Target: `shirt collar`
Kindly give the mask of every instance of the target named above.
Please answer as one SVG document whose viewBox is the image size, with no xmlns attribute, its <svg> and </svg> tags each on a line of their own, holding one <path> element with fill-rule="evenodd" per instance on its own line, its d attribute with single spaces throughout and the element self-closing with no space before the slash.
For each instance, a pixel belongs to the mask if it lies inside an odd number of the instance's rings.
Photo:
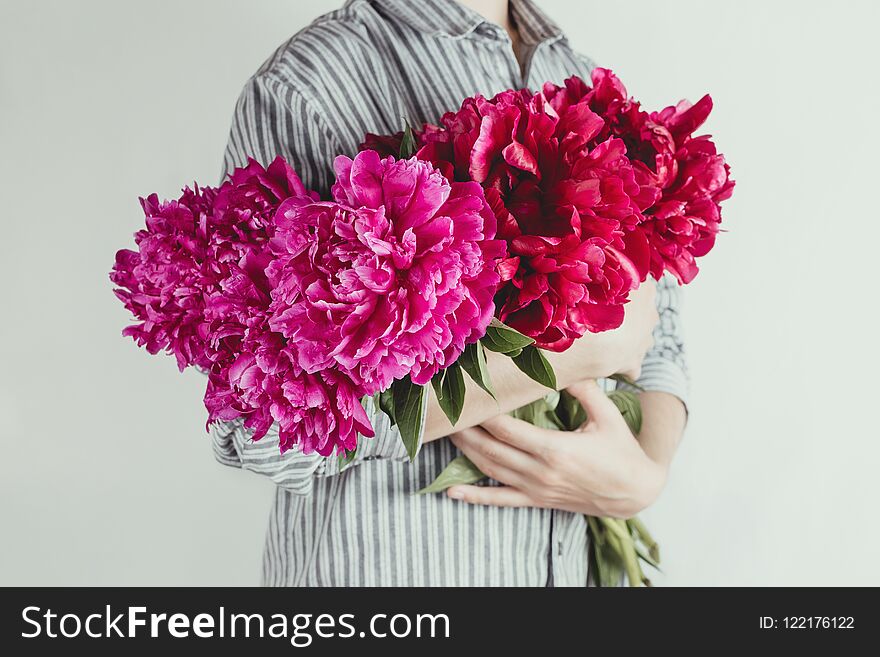
<svg viewBox="0 0 880 657">
<path fill-rule="evenodd" d="M 371 0 L 377 5 L 386 11 L 382 13 L 390 14 L 419 31 L 434 35 L 443 35 L 454 38 L 465 37 L 482 24 L 490 24 L 482 15 L 454 0 Z M 534 44 L 561 37 L 563 31 L 530 0 L 510 0 L 511 13 L 524 42 Z"/>
<path fill-rule="evenodd" d="M 546 41 L 558 39 L 563 36 L 562 29 L 551 19 L 531 0 L 510 0 L 510 11 L 513 19 L 519 31 L 520 37 L 525 43 L 536 44 Z"/>
</svg>

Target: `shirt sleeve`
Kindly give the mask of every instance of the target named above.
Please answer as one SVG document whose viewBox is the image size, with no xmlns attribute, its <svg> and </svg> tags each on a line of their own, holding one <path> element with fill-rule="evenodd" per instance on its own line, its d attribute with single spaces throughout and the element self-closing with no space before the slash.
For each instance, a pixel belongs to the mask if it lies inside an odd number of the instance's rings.
<svg viewBox="0 0 880 657">
<path fill-rule="evenodd" d="M 637 382 L 642 389 L 670 393 L 679 398 L 687 408 L 688 402 L 689 380 L 681 317 L 682 289 L 672 275 L 666 274 L 657 284 L 656 304 L 659 316 L 659 321 L 654 332 L 654 345 L 647 353 L 642 365 L 641 375 Z"/>
<path fill-rule="evenodd" d="M 342 152 L 340 145 L 322 119 L 319 112 L 301 93 L 285 82 L 264 73 L 253 77 L 246 85 L 236 105 L 224 160 L 224 177 L 236 167 L 245 164 L 249 156 L 266 165 L 279 155 L 285 157 L 297 171 L 306 186 L 326 197 L 332 184 L 332 164 L 334 157 Z M 313 477 L 332 476 L 370 460 L 387 459 L 406 461 L 408 457 L 397 428 L 392 426 L 389 417 L 372 403 L 370 398 L 365 401 L 365 408 L 375 431 L 375 437 L 369 439 L 361 437 L 355 457 L 343 466 L 337 457 L 326 458 L 316 454 L 305 455 L 294 448 L 281 455 L 276 425 L 259 441 L 252 440 L 252 433 L 245 428 L 241 420 L 213 423 L 211 434 L 215 457 L 222 464 L 247 470 L 267 476 L 277 484 L 296 494 L 307 495 L 312 491 Z M 425 414 L 423 410 L 421 425 L 424 432 Z"/>
</svg>

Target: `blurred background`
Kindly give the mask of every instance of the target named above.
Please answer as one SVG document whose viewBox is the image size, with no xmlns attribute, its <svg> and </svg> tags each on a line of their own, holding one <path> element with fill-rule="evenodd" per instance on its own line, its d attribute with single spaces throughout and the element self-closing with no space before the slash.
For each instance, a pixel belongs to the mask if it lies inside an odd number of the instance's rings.
<svg viewBox="0 0 880 657">
<path fill-rule="evenodd" d="M 217 182 L 233 106 L 243 83 L 275 48 L 315 17 L 339 6 L 337 0 L 158 0 L 0 1 L 0 8 L 0 280 L 4 289 L 0 309 L 0 585 L 250 585 L 259 583 L 261 551 L 272 490 L 270 481 L 215 464 L 204 425 L 203 378 L 195 373 L 178 374 L 173 359 L 152 357 L 119 334 L 128 319 L 107 278 L 116 249 L 129 246 L 143 219 L 136 198 L 151 192 L 170 197 L 187 181 Z M 633 0 L 625 2 L 538 0 L 581 51 L 616 71 L 648 108 L 712 93 L 716 108 L 707 126 L 731 162 L 738 189 L 725 208 L 725 233 L 686 294 L 685 321 L 693 382 L 690 423 L 667 490 L 645 517 L 662 547 L 665 573 L 652 579 L 662 585 L 877 585 L 880 434 L 875 424 L 878 314 L 875 269 L 880 228 L 875 190 L 880 144 L 877 127 L 880 4 L 870 0 L 831 3 L 817 0 Z"/>
</svg>

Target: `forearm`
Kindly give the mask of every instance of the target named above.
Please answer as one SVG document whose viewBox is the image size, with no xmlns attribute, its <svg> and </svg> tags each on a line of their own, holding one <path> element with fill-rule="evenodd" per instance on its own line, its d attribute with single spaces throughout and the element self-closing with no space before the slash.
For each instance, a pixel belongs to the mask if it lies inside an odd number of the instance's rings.
<svg viewBox="0 0 880 657">
<path fill-rule="evenodd" d="M 453 428 L 441 409 L 432 388 L 429 396 L 424 443 L 446 436 L 451 433 L 479 425 L 486 420 L 509 412 L 542 398 L 550 392 L 548 388 L 534 381 L 520 371 L 509 357 L 487 350 L 487 367 L 496 395 L 495 400 L 465 375 L 466 388 L 465 403 L 459 420 Z M 576 340 L 574 345 L 563 353 L 543 352 L 554 371 L 559 391 L 582 380 L 607 377 L 617 371 L 610 356 L 616 348 L 616 334 L 624 329 L 597 334 L 588 334 Z"/>
<path fill-rule="evenodd" d="M 685 406 L 679 398 L 669 393 L 650 391 L 646 391 L 639 395 L 642 411 L 642 428 L 638 436 L 638 441 L 648 457 L 665 468 L 669 467 L 682 437 L 687 417 Z"/>
<path fill-rule="evenodd" d="M 429 386 L 430 391 L 424 437 L 422 441 L 427 442 L 449 435 L 455 431 L 476 426 L 488 419 L 513 410 L 539 399 L 550 392 L 546 387 L 534 381 L 521 372 L 509 357 L 493 352 L 487 351 L 487 365 L 497 400 L 493 398 L 473 382 L 469 377 L 465 376 L 466 387 L 465 402 L 459 421 L 453 426 L 440 407 L 433 389 Z"/>
<path fill-rule="evenodd" d="M 600 379 L 625 370 L 636 348 L 640 334 L 644 329 L 646 317 L 654 312 L 653 296 L 646 285 L 633 293 L 626 320 L 618 329 L 596 333 L 588 333 L 579 338 L 562 353 L 544 351 L 545 355 L 554 372 L 559 390 L 588 379 Z M 442 411 L 433 393 L 429 397 L 426 427 L 423 441 L 427 442 L 480 424 L 487 419 L 515 410 L 545 396 L 550 390 L 523 374 L 509 357 L 487 351 L 487 363 L 491 380 L 495 389 L 497 401 L 466 377 L 466 389 L 465 404 L 458 423 L 453 428 Z"/>
</svg>

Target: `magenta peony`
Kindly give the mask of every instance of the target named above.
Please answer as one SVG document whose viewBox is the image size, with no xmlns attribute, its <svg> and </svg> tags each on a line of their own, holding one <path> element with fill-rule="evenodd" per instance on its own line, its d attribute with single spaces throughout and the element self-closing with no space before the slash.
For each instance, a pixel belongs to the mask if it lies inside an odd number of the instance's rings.
<svg viewBox="0 0 880 657">
<path fill-rule="evenodd" d="M 321 455 L 343 454 L 357 448 L 358 436 L 373 437 L 374 431 L 360 400 L 364 392 L 352 383 L 349 377 L 332 369 L 310 374 L 303 372 L 296 362 L 294 352 L 280 334 L 267 330 L 261 332 L 254 331 L 244 343 L 240 355 L 228 369 L 211 373 L 204 403 L 209 411 L 209 421 L 244 418 L 244 425 L 253 432 L 253 440 L 259 440 L 268 432 L 273 423 L 277 423 L 281 454 L 297 445 L 304 454 L 316 452 Z"/>
<path fill-rule="evenodd" d="M 357 446 L 358 434 L 371 438 L 375 434 L 359 399 L 366 393 L 344 374 L 329 370 L 306 374 L 298 363 L 296 346 L 270 327 L 271 288 L 266 275 L 265 267 L 272 259 L 265 244 L 265 252 L 253 254 L 252 263 L 231 266 L 221 292 L 209 298 L 207 314 L 213 317 L 211 335 L 217 357 L 211 370 L 204 401 L 209 413 L 208 422 L 243 418 L 244 425 L 253 432 L 252 440 L 260 440 L 276 422 L 281 453 L 296 446 L 305 454 L 316 452 L 325 456 L 352 450 Z"/>
<path fill-rule="evenodd" d="M 495 240 L 496 220 L 478 183 L 450 183 L 428 163 L 418 160 L 381 159 L 375 151 L 364 151 L 353 160 L 338 157 L 334 202 L 320 202 L 280 157 L 267 168 L 251 160 L 246 167 L 235 170 L 219 189 L 186 190 L 179 200 L 161 204 L 154 195 L 143 202 L 148 227 L 137 235 L 138 251 L 120 251 L 112 276 L 118 295 L 142 322 L 125 330 L 154 353 L 164 348 L 176 355 L 180 368 L 193 364 L 209 373 L 205 400 L 210 422 L 241 420 L 258 441 L 277 423 L 281 452 L 298 445 L 303 453 L 341 454 L 355 449 L 359 435 L 374 435 L 361 398 L 387 389 L 395 379 L 407 378 L 424 385 L 440 369 L 454 362 L 466 346 L 483 336 L 494 313 L 493 299 L 500 280 L 496 265 L 505 252 L 503 241 Z"/>
<path fill-rule="evenodd" d="M 282 158 L 277 158 L 267 169 L 251 159 L 246 167 L 235 170 L 219 188 L 202 187 L 186 188 L 178 200 L 160 202 L 156 194 L 141 200 L 147 227 L 134 235 L 138 251 L 119 250 L 110 278 L 118 287 L 114 292 L 139 322 L 126 328 L 123 333 L 154 354 L 164 350 L 174 355 L 181 370 L 190 365 L 208 369 L 234 352 L 234 341 L 241 336 L 242 317 L 229 316 L 230 300 L 224 296 L 231 290 L 233 297 L 241 293 L 242 269 L 257 270 L 263 267 L 274 211 L 283 200 L 294 197 L 312 200 L 318 197 L 305 189 L 297 175 Z"/>
<path fill-rule="evenodd" d="M 210 233 L 214 257 L 217 262 L 237 261 L 248 253 L 261 250 L 263 245 L 271 236 L 273 215 L 282 202 L 288 199 L 318 200 L 317 193 L 307 190 L 297 174 L 283 158 L 277 157 L 268 167 L 264 168 L 261 164 L 250 158 L 246 167 L 235 169 L 217 191 L 213 215 L 213 229 Z"/>
<path fill-rule="evenodd" d="M 269 288 L 264 269 L 272 259 L 268 243 L 274 232 L 274 215 L 282 202 L 310 202 L 319 198 L 316 193 L 306 189 L 298 176 L 286 160 L 278 156 L 267 168 L 250 158 L 247 166 L 235 169 L 217 191 L 212 213 L 212 221 L 208 235 L 210 256 L 205 263 L 205 277 L 211 284 L 205 286 L 205 318 L 208 323 L 207 359 L 217 366 L 226 367 L 236 358 L 248 330 L 263 326 L 268 318 Z"/>
<path fill-rule="evenodd" d="M 504 243 L 495 239 L 495 218 L 476 183 L 450 183 L 429 164 L 416 159 L 396 160 L 367 149 L 352 159 L 341 156 L 335 160 L 337 181 L 333 189 L 335 201 L 282 205 L 276 216 L 275 258 L 266 271 L 273 287 L 270 326 L 296 345 L 297 363 L 307 372 L 342 371 L 368 395 L 388 388 L 393 380 L 410 376 L 414 384 L 426 384 L 437 371 L 456 360 L 466 345 L 482 337 L 494 313 L 493 297 L 500 281 L 495 265 L 504 252 Z"/>
<path fill-rule="evenodd" d="M 305 374 L 287 340 L 269 327 L 271 291 L 265 270 L 272 258 L 270 240 L 274 233 L 274 217 L 280 204 L 314 203 L 319 196 L 307 190 L 287 162 L 278 157 L 266 168 L 251 159 L 246 167 L 236 169 L 219 188 L 186 189 L 177 201 L 160 202 L 155 194 L 141 201 L 146 217 L 146 229 L 135 234 L 138 251 L 120 250 L 111 276 L 117 295 L 140 322 L 124 330 L 152 353 L 165 349 L 176 357 L 179 367 L 195 366 L 207 371 L 209 379 L 204 401 L 209 415 L 208 422 L 242 419 L 257 441 L 265 435 L 274 421 L 278 423 L 281 452 L 299 444 L 303 452 L 326 455 L 356 448 L 358 434 L 370 437 L 374 433 L 361 402 L 362 390 L 338 370 Z"/>
<path fill-rule="evenodd" d="M 118 250 L 110 279 L 118 287 L 113 291 L 139 322 L 124 329 L 123 335 L 131 337 L 152 354 L 165 350 L 174 356 L 181 371 L 188 366 L 209 367 L 205 351 L 208 338 L 208 327 L 204 317 L 204 265 L 208 253 L 207 234 L 216 189 L 197 187 L 193 190 L 186 188 L 178 200 L 160 202 L 156 194 L 140 200 L 146 219 L 146 227 L 134 235 L 138 250 Z"/>
<path fill-rule="evenodd" d="M 655 200 L 653 190 L 638 183 L 623 142 L 616 138 L 597 139 L 605 127 L 604 121 L 584 103 L 573 104 L 563 114 L 556 111 L 544 95 L 518 91 L 505 91 L 488 100 L 480 96 L 466 99 L 458 111 L 445 114 L 439 127 L 424 129 L 418 156 L 437 165 L 440 170 L 458 180 L 474 180 L 482 185 L 498 219 L 498 235 L 508 241 L 509 256 L 500 267 L 506 281 L 496 300 L 500 320 L 530 337 L 542 348 L 562 351 L 583 334 L 615 328 L 621 324 L 628 295 L 648 274 L 649 254 L 644 236 L 633 229 L 642 221 L 641 210 Z"/>
<path fill-rule="evenodd" d="M 209 328 L 209 358 L 212 362 L 205 399 L 210 422 L 243 418 L 244 425 L 252 431 L 254 440 L 260 440 L 276 422 L 281 453 L 296 446 L 305 454 L 316 452 L 325 456 L 355 449 L 359 434 L 371 438 L 374 433 L 360 400 L 365 393 L 346 376 L 336 371 L 305 373 L 298 363 L 295 347 L 269 325 L 272 288 L 265 271 L 273 259 L 270 242 L 276 231 L 276 214 L 282 203 L 286 207 L 316 202 L 319 197 L 305 188 L 297 175 L 283 159 L 277 158 L 267 169 L 252 160 L 245 168 L 235 170 L 218 192 L 215 207 L 216 228 L 213 234 L 210 269 L 223 273 L 218 285 L 206 295 L 205 315 Z"/>
</svg>

